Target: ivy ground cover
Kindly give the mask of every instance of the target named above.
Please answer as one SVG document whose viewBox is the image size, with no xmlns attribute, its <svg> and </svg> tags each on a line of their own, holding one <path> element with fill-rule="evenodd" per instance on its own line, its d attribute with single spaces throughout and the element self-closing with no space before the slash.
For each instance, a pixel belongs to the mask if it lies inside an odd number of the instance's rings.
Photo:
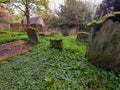
<svg viewBox="0 0 120 90">
<path fill-rule="evenodd" d="M 40 43 L 36 45 L 28 52 L 22 55 L 16 56 L 12 58 L 7 61 L 4 61 L 0 62 L 0 90 L 119 90 L 120 88 L 120 74 L 115 75 L 113 71 L 107 71 L 98 67 L 94 66 L 87 61 L 84 57 L 86 49 L 86 44 L 75 41 L 76 40 L 76 36 L 72 36 L 64 37 L 60 35 L 56 36 L 48 37 L 40 37 L 39 40 Z M 61 38 L 63 41 L 64 46 L 64 50 L 62 51 L 56 50 L 52 48 L 50 48 L 50 45 L 49 40 L 52 38 Z M 27 36 L 24 35 L 19 37 Z"/>
</svg>

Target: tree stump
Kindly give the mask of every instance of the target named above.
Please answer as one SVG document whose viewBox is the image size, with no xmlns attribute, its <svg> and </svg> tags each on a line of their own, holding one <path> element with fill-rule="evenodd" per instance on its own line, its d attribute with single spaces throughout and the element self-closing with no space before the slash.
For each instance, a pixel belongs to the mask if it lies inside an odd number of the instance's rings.
<svg viewBox="0 0 120 90">
<path fill-rule="evenodd" d="M 55 39 L 50 39 L 50 47 L 53 48 L 60 50 L 63 50 L 63 44 L 62 39 L 57 39 L 59 40 Z"/>
<path fill-rule="evenodd" d="M 89 33 L 85 32 L 79 32 L 78 31 L 76 40 L 82 42 L 87 42 L 88 41 Z"/>
<path fill-rule="evenodd" d="M 104 22 L 100 30 L 96 30 L 95 28 L 92 28 L 91 31 L 88 43 L 87 49 L 86 56 L 90 62 L 91 61 L 94 64 L 104 68 L 107 69 L 116 69 L 120 70 L 120 23 L 116 21 L 117 22 L 113 22 L 112 20 L 106 20 L 108 21 Z"/>
<path fill-rule="evenodd" d="M 27 31 L 26 29 L 29 40 L 29 42 L 32 44 L 37 44 L 38 42 L 38 38 L 37 31 L 33 28 L 29 28 Z"/>
</svg>

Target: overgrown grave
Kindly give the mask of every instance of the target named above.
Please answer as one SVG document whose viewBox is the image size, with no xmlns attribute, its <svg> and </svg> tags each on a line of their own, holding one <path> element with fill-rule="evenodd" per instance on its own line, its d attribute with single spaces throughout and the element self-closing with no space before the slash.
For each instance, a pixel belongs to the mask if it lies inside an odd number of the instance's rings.
<svg viewBox="0 0 120 90">
<path fill-rule="evenodd" d="M 15 41 L 3 44 L 0 45 L 0 61 L 5 60 L 17 55 L 23 54 L 31 49 L 32 45 L 28 44 L 27 42 L 22 40 L 17 40 L 19 41 Z"/>
</svg>

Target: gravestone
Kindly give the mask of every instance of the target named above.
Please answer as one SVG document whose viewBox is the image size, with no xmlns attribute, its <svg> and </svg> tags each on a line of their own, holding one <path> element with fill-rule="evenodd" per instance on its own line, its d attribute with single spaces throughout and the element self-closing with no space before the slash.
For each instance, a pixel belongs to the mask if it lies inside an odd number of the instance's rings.
<svg viewBox="0 0 120 90">
<path fill-rule="evenodd" d="M 50 47 L 53 48 L 60 50 L 63 50 L 63 44 L 62 39 L 50 39 Z"/>
<path fill-rule="evenodd" d="M 90 62 L 91 62 L 96 65 L 100 66 L 107 69 L 116 69 L 120 70 L 120 23 L 117 21 L 113 22 L 112 20 L 107 20 L 102 26 L 100 30 L 96 30 L 93 28 L 92 28 L 89 39 L 88 44 L 86 55 L 86 56 Z"/>
<path fill-rule="evenodd" d="M 63 25 L 61 27 L 61 32 L 63 36 L 69 36 L 69 31 L 67 26 Z"/>
<path fill-rule="evenodd" d="M 79 32 L 78 31 L 76 40 L 82 42 L 87 42 L 88 41 L 89 33 L 85 32 Z"/>
<path fill-rule="evenodd" d="M 39 42 L 38 39 L 38 35 L 37 30 L 33 28 L 29 28 L 27 31 L 26 29 L 29 40 L 29 42 L 32 44 L 37 44 Z"/>
</svg>

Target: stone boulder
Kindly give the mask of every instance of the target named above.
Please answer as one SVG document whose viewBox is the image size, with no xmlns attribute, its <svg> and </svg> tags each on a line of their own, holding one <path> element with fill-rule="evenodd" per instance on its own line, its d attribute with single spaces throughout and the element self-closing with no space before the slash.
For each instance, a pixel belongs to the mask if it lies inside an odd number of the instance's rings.
<svg viewBox="0 0 120 90">
<path fill-rule="evenodd" d="M 95 30 L 95 28 L 91 28 L 91 32 L 89 38 L 88 45 L 87 49 L 86 56 L 87 57 L 89 61 L 98 66 L 102 67 L 106 69 L 115 69 L 120 70 L 120 23 L 116 21 L 116 22 L 111 21 L 113 20 L 106 20 L 102 25 L 101 29 L 99 30 Z"/>
</svg>

